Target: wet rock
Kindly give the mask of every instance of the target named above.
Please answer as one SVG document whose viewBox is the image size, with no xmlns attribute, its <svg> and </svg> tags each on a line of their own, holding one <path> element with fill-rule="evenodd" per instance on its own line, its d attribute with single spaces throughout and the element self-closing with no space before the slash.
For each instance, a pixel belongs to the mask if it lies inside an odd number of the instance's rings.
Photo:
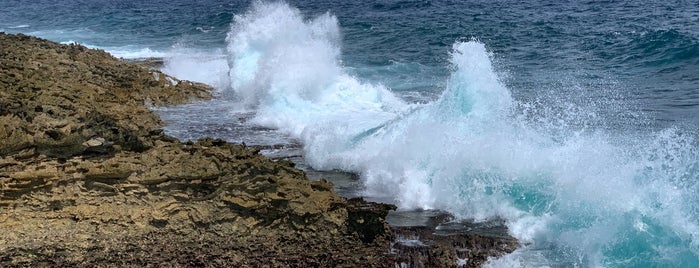
<svg viewBox="0 0 699 268">
<path fill-rule="evenodd" d="M 352 232 L 356 232 L 362 240 L 366 243 L 375 241 L 378 238 L 389 238 L 392 236 L 392 232 L 385 222 L 385 218 L 390 210 L 395 210 L 397 206 L 365 201 L 361 198 L 348 199 L 348 221 L 347 219 L 349 230 Z"/>
<path fill-rule="evenodd" d="M 413 226 L 391 226 L 392 230 L 395 234 L 391 247 L 395 264 L 401 267 L 481 267 L 490 257 L 498 257 L 511 252 L 518 248 L 518 241 L 507 234 L 507 229 L 502 221 L 495 220 L 479 223 L 464 221 L 454 221 L 453 217 L 445 213 L 441 213 L 429 218 L 425 225 Z"/>
</svg>

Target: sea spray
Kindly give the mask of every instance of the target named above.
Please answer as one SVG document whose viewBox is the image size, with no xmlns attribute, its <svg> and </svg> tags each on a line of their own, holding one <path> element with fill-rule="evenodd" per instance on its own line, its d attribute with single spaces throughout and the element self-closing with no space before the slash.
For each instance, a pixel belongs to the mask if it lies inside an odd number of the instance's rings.
<svg viewBox="0 0 699 268">
<path fill-rule="evenodd" d="M 229 44 L 228 49 L 231 54 L 230 73 L 233 89 L 241 96 L 244 103 L 255 107 L 262 101 L 272 101 L 278 95 L 293 95 L 302 101 L 315 99 L 325 88 L 329 88 L 341 71 L 338 62 L 339 52 L 339 31 L 336 18 L 328 14 L 323 15 L 310 21 L 303 21 L 299 10 L 289 8 L 280 3 L 276 4 L 265 4 L 257 3 L 247 14 L 235 16 L 233 28 L 228 36 Z"/>
<path fill-rule="evenodd" d="M 172 48 L 164 57 L 164 66 L 160 69 L 164 72 L 181 79 L 205 83 L 215 88 L 218 93 L 225 93 L 230 87 L 230 80 L 228 76 L 228 66 L 227 55 L 223 49 L 213 50 L 200 50 L 189 48 L 182 44 L 178 44 Z"/>
<path fill-rule="evenodd" d="M 349 136 L 354 131 L 362 131 L 367 128 L 375 127 L 405 110 L 407 105 L 382 86 L 362 83 L 345 72 L 339 63 L 339 30 L 336 18 L 327 13 L 311 20 L 305 21 L 299 11 L 281 3 L 264 3 L 257 2 L 249 12 L 235 17 L 233 27 L 228 37 L 229 42 L 231 87 L 236 92 L 242 103 L 257 110 L 256 122 L 262 124 L 275 127 L 299 137 L 306 135 L 304 131 L 317 131 L 324 127 L 336 128 L 332 133 L 339 134 L 346 131 Z M 341 123 L 336 122 L 339 118 L 344 118 Z"/>
<path fill-rule="evenodd" d="M 278 129 L 302 140 L 306 160 L 316 169 L 342 169 L 360 174 L 369 196 L 388 196 L 403 209 L 429 208 L 444 209 L 460 217 L 481 221 L 496 218 L 505 218 L 511 233 L 525 243 L 523 249 L 490 265 L 507 266 L 514 263 L 577 266 L 690 266 L 699 264 L 698 191 L 699 162 L 696 141 L 682 129 L 670 129 L 648 134 L 617 133 L 612 130 L 591 128 L 586 124 L 575 124 L 562 131 L 554 118 L 529 118 L 521 108 L 533 105 L 516 102 L 498 78 L 484 44 L 478 41 L 458 42 L 453 45 L 451 55 L 452 71 L 442 95 L 434 102 L 422 105 L 406 104 L 381 85 L 365 83 L 348 74 L 340 61 L 340 33 L 336 18 L 328 13 L 306 20 L 300 12 L 284 3 L 255 2 L 249 11 L 235 17 L 228 41 L 230 85 L 241 105 L 257 111 L 253 123 Z M 593 112 L 569 108 L 565 118 L 588 118 Z"/>
</svg>

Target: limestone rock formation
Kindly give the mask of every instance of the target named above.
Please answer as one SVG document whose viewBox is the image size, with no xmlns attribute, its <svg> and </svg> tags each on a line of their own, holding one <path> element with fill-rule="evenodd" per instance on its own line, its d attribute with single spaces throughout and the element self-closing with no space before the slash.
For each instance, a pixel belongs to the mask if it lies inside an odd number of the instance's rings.
<svg viewBox="0 0 699 268">
<path fill-rule="evenodd" d="M 0 209 L 0 266 L 51 265 L 89 265 L 100 264 L 126 265 L 265 266 L 309 266 L 378 264 L 387 244 L 382 233 L 364 240 L 347 225 L 348 210 L 346 200 L 336 195 L 328 182 L 307 180 L 304 173 L 286 161 L 273 161 L 243 146 L 210 139 L 184 143 L 162 133 L 160 119 L 146 105 L 173 105 L 211 97 L 210 89 L 204 85 L 175 79 L 157 71 L 121 61 L 102 51 L 88 49 L 79 45 L 61 45 L 29 36 L 0 34 Z"/>
<path fill-rule="evenodd" d="M 0 267 L 51 266 L 96 266 L 321 267 L 393 267 L 395 263 L 430 264 L 457 266 L 448 260 L 456 254 L 447 254 L 438 262 L 408 261 L 391 250 L 393 232 L 383 219 L 394 206 L 367 202 L 360 199 L 347 200 L 334 193 L 332 184 L 325 181 L 309 181 L 304 173 L 287 160 L 272 160 L 259 154 L 257 150 L 215 139 L 203 139 L 196 142 L 183 142 L 163 134 L 159 117 L 147 105 L 170 105 L 211 98 L 211 89 L 205 85 L 176 79 L 144 65 L 126 63 L 104 52 L 77 45 L 63 45 L 33 37 L 0 33 L 0 234 Z M 487 253 L 497 255 L 515 248 Z M 431 251 L 420 256 L 437 256 Z"/>
</svg>

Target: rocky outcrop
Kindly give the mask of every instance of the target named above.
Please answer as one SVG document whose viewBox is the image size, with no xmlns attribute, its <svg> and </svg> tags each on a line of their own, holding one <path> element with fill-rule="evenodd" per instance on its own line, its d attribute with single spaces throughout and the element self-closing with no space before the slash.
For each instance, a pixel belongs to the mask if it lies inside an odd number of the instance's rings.
<svg viewBox="0 0 699 268">
<path fill-rule="evenodd" d="M 120 152 L 111 157 L 98 159 L 72 158 L 64 161 L 47 159 L 38 163 L 21 163 L 13 166 L 24 170 L 4 173 L 3 210 L 0 214 L 0 230 L 7 235 L 0 239 L 0 259 L 11 264 L 34 264 L 41 262 L 53 265 L 67 265 L 101 263 L 140 265 L 159 263 L 186 265 L 249 265 L 253 266 L 286 264 L 334 266 L 340 263 L 357 264 L 364 261 L 348 253 L 350 249 L 364 249 L 367 257 L 380 255 L 382 234 L 367 240 L 361 240 L 358 234 L 350 232 L 347 222 L 348 212 L 346 201 L 332 192 L 332 185 L 322 181 L 313 182 L 306 180 L 303 173 L 284 161 L 274 162 L 241 145 L 232 145 L 223 141 L 206 139 L 193 143 L 182 143 L 162 135 L 151 135 L 151 148 L 143 152 Z"/>
<path fill-rule="evenodd" d="M 140 137 L 160 128 L 161 123 L 157 115 L 150 111 L 145 104 L 162 105 L 180 104 L 196 99 L 211 98 L 210 89 L 204 85 L 175 79 L 157 71 L 153 71 L 117 60 L 105 52 L 86 48 L 79 45 L 60 45 L 24 35 L 2 35 L 0 37 L 0 55 L 2 69 L 0 79 L 0 156 L 15 154 L 27 149 L 32 149 L 46 156 L 64 159 L 81 154 L 86 150 L 103 150 L 109 148 L 130 151 L 143 151 L 147 149 L 146 141 Z M 103 138 L 110 146 L 96 146 Z"/>
<path fill-rule="evenodd" d="M 371 238 L 360 236 L 348 223 L 348 214 L 359 212 L 332 191 L 332 185 L 324 181 L 310 181 L 288 161 L 273 161 L 244 146 L 209 139 L 184 143 L 162 133 L 159 117 L 148 109 L 147 105 L 170 105 L 211 97 L 210 89 L 204 85 L 175 79 L 160 72 L 118 60 L 102 51 L 88 49 L 79 45 L 61 45 L 29 36 L 0 34 L 0 206 L 0 267 L 37 265 L 66 266 L 118 265 L 241 266 L 340 266 L 381 265 L 388 244 L 387 233 L 373 233 Z M 374 220 L 377 230 L 386 227 L 384 221 Z"/>
<path fill-rule="evenodd" d="M 395 255 L 394 262 L 402 267 L 480 267 L 487 262 L 489 258 L 500 256 L 505 253 L 511 252 L 518 248 L 518 241 L 507 234 L 507 230 L 503 222 L 496 220 L 480 223 L 475 223 L 467 221 L 457 221 L 448 214 L 441 214 L 430 218 L 428 224 L 416 226 L 392 226 L 395 235 L 391 245 L 392 251 Z"/>
<path fill-rule="evenodd" d="M 416 254 L 400 248 L 384 218 L 394 206 L 369 202 L 359 199 L 347 200 L 334 193 L 332 184 L 324 180 L 310 182 L 304 173 L 287 160 L 272 160 L 259 154 L 258 150 L 213 139 L 202 139 L 196 142 L 183 142 L 162 133 L 160 119 L 147 106 L 170 105 L 211 98 L 210 88 L 205 85 L 176 79 L 144 65 L 123 62 L 102 51 L 89 49 L 78 45 L 63 45 L 32 37 L 0 33 L 0 234 L 0 266 L 139 266 L 283 267 L 391 267 L 398 263 L 456 266 L 456 262 L 405 262 L 406 256 Z"/>
</svg>

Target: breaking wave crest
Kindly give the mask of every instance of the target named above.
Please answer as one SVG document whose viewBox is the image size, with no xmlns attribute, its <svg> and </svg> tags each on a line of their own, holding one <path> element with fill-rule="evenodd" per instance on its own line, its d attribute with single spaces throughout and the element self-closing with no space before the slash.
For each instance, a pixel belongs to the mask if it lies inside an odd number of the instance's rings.
<svg viewBox="0 0 699 268">
<path fill-rule="evenodd" d="M 302 141 L 306 160 L 316 169 L 339 169 L 359 173 L 363 180 L 367 195 L 388 197 L 403 209 L 444 209 L 460 217 L 479 221 L 500 218 L 507 220 L 510 232 L 528 246 L 502 259 L 491 261 L 492 266 L 564 264 L 582 266 L 689 266 L 699 264 L 699 155 L 695 138 L 680 127 L 649 133 L 619 133 L 606 129 L 578 129 L 571 125 L 563 137 L 555 119 L 540 118 L 532 121 L 521 108 L 528 106 L 512 98 L 509 90 L 499 79 L 485 45 L 477 40 L 454 43 L 451 53 L 451 74 L 442 95 L 433 102 L 425 104 L 406 103 L 382 85 L 364 82 L 350 74 L 341 62 L 341 36 L 337 18 L 328 13 L 308 19 L 288 4 L 255 2 L 249 11 L 235 17 L 227 42 L 230 85 L 240 105 L 255 111 L 254 123 L 278 129 Z M 572 109 L 571 113 L 588 112 Z"/>
</svg>

